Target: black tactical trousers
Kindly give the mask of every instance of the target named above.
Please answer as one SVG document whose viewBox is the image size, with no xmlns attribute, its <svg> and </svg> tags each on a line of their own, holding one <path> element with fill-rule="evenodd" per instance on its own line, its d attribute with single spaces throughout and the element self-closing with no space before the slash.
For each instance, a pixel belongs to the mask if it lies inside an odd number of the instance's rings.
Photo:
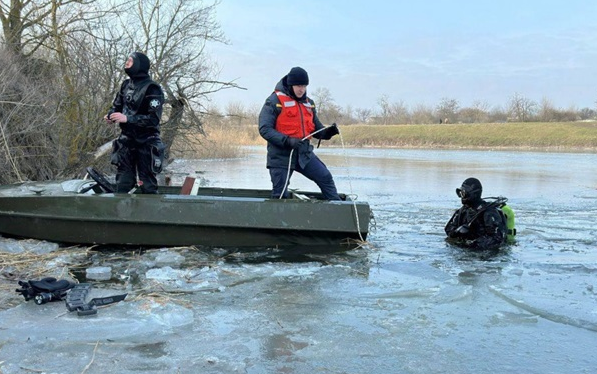
<svg viewBox="0 0 597 374">
<path fill-rule="evenodd" d="M 150 143 L 140 144 L 132 144 L 123 143 L 118 151 L 116 180 L 117 186 L 117 193 L 127 193 L 133 189 L 137 184 L 137 175 L 139 179 L 141 191 L 148 194 L 153 194 L 157 193 L 157 180 L 156 176 L 159 171 L 155 169 L 155 145 Z"/>
</svg>

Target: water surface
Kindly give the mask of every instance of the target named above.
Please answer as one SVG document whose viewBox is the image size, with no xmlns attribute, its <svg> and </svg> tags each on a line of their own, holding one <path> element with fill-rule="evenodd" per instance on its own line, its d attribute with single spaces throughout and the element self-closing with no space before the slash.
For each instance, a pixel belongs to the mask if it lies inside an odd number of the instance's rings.
<svg viewBox="0 0 597 374">
<path fill-rule="evenodd" d="M 71 315 L 56 317 L 57 312 L 49 308 L 48 324 L 39 320 L 39 306 L 26 305 L 2 313 L 0 353 L 0 368 L 6 373 L 26 372 L 22 367 L 50 372 L 81 372 L 91 362 L 86 373 L 104 373 L 108 366 L 120 372 L 285 373 L 542 373 L 593 373 L 597 364 L 594 348 L 597 337 L 597 256 L 595 252 L 597 211 L 597 154 L 477 151 L 358 149 L 318 149 L 319 155 L 330 168 L 340 191 L 353 194 L 371 204 L 375 219 L 368 247 L 342 254 L 292 258 L 279 253 L 228 254 L 216 265 L 194 275 L 207 285 L 198 292 L 190 292 L 150 305 L 135 301 L 101 311 L 95 320 L 83 320 Z M 469 253 L 446 243 L 443 227 L 460 202 L 454 191 L 469 176 L 482 180 L 485 196 L 506 196 L 516 214 L 517 242 L 498 254 Z M 246 157 L 232 160 L 178 161 L 173 165 L 178 181 L 188 174 L 201 177 L 211 186 L 246 188 L 271 188 L 263 148 L 248 148 Z M 109 260 L 107 253 L 94 261 L 131 269 L 139 258 Z M 295 173 L 290 188 L 314 190 L 317 186 Z M 181 251 L 186 258 L 210 255 Z"/>
</svg>

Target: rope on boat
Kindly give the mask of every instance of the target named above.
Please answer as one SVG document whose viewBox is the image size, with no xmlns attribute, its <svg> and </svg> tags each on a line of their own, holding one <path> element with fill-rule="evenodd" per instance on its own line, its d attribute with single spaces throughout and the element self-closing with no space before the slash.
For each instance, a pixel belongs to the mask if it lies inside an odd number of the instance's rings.
<svg viewBox="0 0 597 374">
<path fill-rule="evenodd" d="M 344 156 L 345 164 L 347 171 L 350 192 L 347 196 L 351 197 L 356 223 L 356 226 L 359 237 L 362 242 L 366 242 L 361 233 L 360 228 L 360 224 L 358 215 L 358 211 L 356 201 L 358 195 L 354 194 L 349 170 L 348 165 L 348 158 L 343 139 L 341 132 L 339 130 L 338 134 L 339 134 Z M 287 189 L 290 176 L 291 169 L 292 157 L 294 150 L 293 148 L 290 153 L 288 166 L 287 171 L 287 175 L 283 190 L 279 198 L 282 199 Z M 315 134 L 327 128 L 325 127 L 312 133 L 301 139 L 301 141 L 306 140 L 313 136 Z"/>
<path fill-rule="evenodd" d="M 343 139 L 341 132 L 339 132 L 340 139 L 342 147 L 344 157 L 345 165 L 347 172 L 350 193 L 349 195 L 353 204 L 354 214 L 356 222 L 357 230 L 359 237 L 362 242 L 366 242 L 362 235 L 360 229 L 360 224 L 358 215 L 358 211 L 356 203 L 356 199 L 358 198 L 358 195 L 354 194 L 352 184 L 350 173 L 350 170 L 348 166 L 348 158 Z"/>
<path fill-rule="evenodd" d="M 292 160 L 292 156 L 294 151 L 294 149 L 292 149 L 289 156 L 289 163 L 287 169 L 287 174 L 285 184 L 279 199 L 282 199 L 287 189 L 289 181 L 291 169 Z M 326 127 L 323 127 L 323 128 L 312 133 L 308 135 L 301 139 L 301 141 L 307 140 L 308 139 L 312 137 L 313 135 L 326 129 Z"/>
<path fill-rule="evenodd" d="M 287 169 L 287 174 L 285 182 L 284 187 L 279 197 L 279 199 L 282 199 L 286 191 L 288 186 L 291 168 L 292 157 L 294 150 L 293 148 L 290 153 L 289 159 L 289 163 Z"/>
</svg>

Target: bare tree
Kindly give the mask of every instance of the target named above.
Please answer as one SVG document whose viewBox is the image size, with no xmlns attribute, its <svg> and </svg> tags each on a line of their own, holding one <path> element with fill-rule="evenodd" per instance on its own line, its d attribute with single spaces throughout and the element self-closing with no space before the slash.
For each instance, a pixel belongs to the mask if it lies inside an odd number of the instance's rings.
<svg viewBox="0 0 597 374">
<path fill-rule="evenodd" d="M 508 120 L 508 114 L 507 110 L 506 110 L 500 106 L 494 106 L 489 112 L 489 114 L 488 121 L 492 123 L 500 123 L 507 122 Z"/>
<path fill-rule="evenodd" d="M 16 55 L 21 55 L 28 46 L 30 51 L 35 51 L 37 47 L 45 38 L 35 38 L 35 33 L 31 32 L 35 26 L 44 21 L 51 11 L 52 0 L 45 1 L 19 0 L 11 0 L 10 2 L 3 0 L 0 3 L 0 21 L 2 22 L 3 34 L 7 49 Z M 30 46 L 30 43 L 35 44 Z"/>
<path fill-rule="evenodd" d="M 593 109 L 586 107 L 584 108 L 582 108 L 579 112 L 580 119 L 583 120 L 595 119 L 597 115 L 597 111 Z"/>
<path fill-rule="evenodd" d="M 542 99 L 538 109 L 537 115 L 537 119 L 541 121 L 548 122 L 554 120 L 556 116 L 556 109 L 553 104 L 548 98 L 544 97 Z"/>
<path fill-rule="evenodd" d="M 373 112 L 373 110 L 368 108 L 356 108 L 355 111 L 355 115 L 358 122 L 364 124 L 368 123 L 372 116 Z"/>
<path fill-rule="evenodd" d="M 351 106 L 353 105 L 347 105 L 341 112 L 342 124 L 347 125 L 349 125 L 357 123 L 358 121 L 355 117 L 355 109 Z"/>
<path fill-rule="evenodd" d="M 227 123 L 232 126 L 241 126 L 243 121 L 247 117 L 245 106 L 240 102 L 231 102 L 227 104 L 225 111 L 227 119 Z"/>
<path fill-rule="evenodd" d="M 323 87 L 319 87 L 311 94 L 316 104 L 318 118 L 324 123 L 329 123 L 342 121 L 341 120 L 343 116 L 341 112 L 341 107 L 336 104 L 329 89 Z"/>
<path fill-rule="evenodd" d="M 395 124 L 405 124 L 410 123 L 410 114 L 407 105 L 401 100 L 390 105 L 390 123 Z"/>
<path fill-rule="evenodd" d="M 530 99 L 525 97 L 518 93 L 515 93 L 511 98 L 509 104 L 509 112 L 511 120 L 525 122 L 530 121 L 534 115 L 536 111 L 537 103 Z"/>
<path fill-rule="evenodd" d="M 380 113 L 377 119 L 380 123 L 380 124 L 385 125 L 389 124 L 391 119 L 391 105 L 389 101 L 389 96 L 385 94 L 379 98 L 377 102 L 379 107 L 380 107 Z"/>
<path fill-rule="evenodd" d="M 185 136 L 190 129 L 195 133 L 202 131 L 202 118 L 211 93 L 223 89 L 239 87 L 233 82 L 217 81 L 218 67 L 211 62 L 205 48 L 209 42 L 226 42 L 214 17 L 217 1 L 206 6 L 202 1 L 184 0 L 167 1 L 159 0 L 133 0 L 117 1 L 119 7 L 126 7 L 127 11 L 120 11 L 109 2 L 93 0 L 0 0 L 0 14 L 6 46 L 26 60 L 15 63 L 29 69 L 23 73 L 45 78 L 48 87 L 57 88 L 46 106 L 51 105 L 55 126 L 50 137 L 55 157 L 60 160 L 46 176 L 69 175 L 77 171 L 91 159 L 98 147 L 112 139 L 118 132 L 117 127 L 105 125 L 101 119 L 108 109 L 123 78 L 123 65 L 127 55 L 134 50 L 144 51 L 153 62 L 154 79 L 163 86 L 167 100 L 163 116 L 162 131 L 164 141 L 169 148 L 175 136 Z M 4 142 L 11 147 L 12 133 L 27 128 L 27 122 L 19 122 L 13 115 L 10 128 L 5 126 Z M 21 173 L 20 178 L 27 178 L 28 173 Z"/>
<path fill-rule="evenodd" d="M 0 16 L 7 48 L 18 56 L 20 62 L 29 68 L 23 73 L 28 77 L 38 79 L 42 78 L 48 85 L 57 88 L 52 101 L 55 105 L 54 110 L 58 125 L 54 129 L 53 144 L 56 157 L 61 158 L 62 169 L 54 169 L 49 177 L 55 177 L 67 170 L 74 171 L 97 147 L 98 141 L 103 140 L 102 131 L 98 128 L 100 113 L 105 113 L 106 100 L 98 100 L 98 92 L 106 92 L 106 88 L 98 91 L 96 82 L 101 81 L 106 64 L 98 63 L 92 48 L 100 38 L 92 36 L 96 32 L 100 33 L 103 29 L 94 26 L 99 22 L 106 22 L 106 16 L 115 13 L 112 8 L 100 9 L 97 4 L 108 6 L 105 2 L 93 0 L 46 0 L 42 1 L 12 0 L 10 5 L 2 1 L 0 8 Z M 23 122 L 22 126 L 27 127 L 27 123 Z"/>
<path fill-rule="evenodd" d="M 437 116 L 445 122 L 450 122 L 448 123 L 456 122 L 457 117 L 457 113 L 460 106 L 458 100 L 450 98 L 444 97 L 440 101 L 436 109 Z"/>
<path fill-rule="evenodd" d="M 56 88 L 42 77 L 31 78 L 26 75 L 27 67 L 23 62 L 22 56 L 17 56 L 11 51 L 4 49 L 0 49 L 0 159 L 7 161 L 0 163 L 0 185 L 15 181 L 47 179 L 53 176 L 55 171 L 64 166 L 54 146 L 58 138 L 56 107 L 60 96 L 55 93 Z"/>
<path fill-rule="evenodd" d="M 253 104 L 248 108 L 246 116 L 248 123 L 245 124 L 252 126 L 255 126 L 257 136 L 259 134 L 257 130 L 258 120 L 262 105 L 258 104 Z"/>
<path fill-rule="evenodd" d="M 483 123 L 488 121 L 489 115 L 488 110 L 489 106 L 487 103 L 479 101 L 475 101 L 471 107 L 461 108 L 458 112 L 457 116 L 459 121 L 465 123 Z"/>
<path fill-rule="evenodd" d="M 329 107 L 334 104 L 334 100 L 331 93 L 329 89 L 324 87 L 319 87 L 309 94 L 314 100 L 316 104 L 319 113 L 323 112 Z"/>
<path fill-rule="evenodd" d="M 175 137 L 184 136 L 191 130 L 195 132 L 202 132 L 202 117 L 205 112 L 205 103 L 209 101 L 209 95 L 220 90 L 240 87 L 233 81 L 217 81 L 218 72 L 217 66 L 211 62 L 206 51 L 207 44 L 211 42 L 228 43 L 215 18 L 215 11 L 219 1 L 204 6 L 203 1 L 185 0 L 164 1 L 160 0 L 135 0 L 135 12 L 131 13 L 129 18 L 123 20 L 121 28 L 127 35 L 127 39 L 136 42 L 132 47 L 146 52 L 154 63 L 152 68 L 156 81 L 162 85 L 170 109 L 162 126 L 162 137 L 168 151 Z"/>
<path fill-rule="evenodd" d="M 434 113 L 432 108 L 427 106 L 423 104 L 419 104 L 414 107 L 411 114 L 411 119 L 412 123 L 417 124 L 428 124 L 437 123 L 435 117 Z"/>
<path fill-rule="evenodd" d="M 77 24 L 82 19 L 94 13 L 93 5 L 98 0 L 9 0 L 0 0 L 0 20 L 7 49 L 17 55 L 30 56 L 54 43 L 57 32 Z M 101 17 L 103 14 L 96 14 L 91 17 Z"/>
</svg>

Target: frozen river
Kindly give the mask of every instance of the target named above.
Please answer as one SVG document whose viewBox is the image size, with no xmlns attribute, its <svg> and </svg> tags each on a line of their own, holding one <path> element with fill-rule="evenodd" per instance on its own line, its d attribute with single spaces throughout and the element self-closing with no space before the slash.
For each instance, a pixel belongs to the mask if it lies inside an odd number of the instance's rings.
<svg viewBox="0 0 597 374">
<path fill-rule="evenodd" d="M 138 297 L 99 311 L 93 318 L 65 313 L 64 303 L 51 303 L 40 306 L 28 302 L 0 312 L 0 374 L 40 372 L 49 373 L 459 373 L 594 373 L 597 368 L 595 350 L 597 339 L 597 155 L 589 154 L 448 150 L 344 149 L 321 149 L 317 152 L 331 169 L 339 190 L 369 202 L 375 215 L 375 227 L 368 239 L 369 247 L 342 254 L 292 258 L 273 253 L 241 255 L 218 252 L 214 255 L 182 249 L 132 253 L 95 253 L 89 261 L 95 266 L 111 266 L 113 293 L 126 288 Z M 484 184 L 484 196 L 505 196 L 516 213 L 517 243 L 496 255 L 469 253 L 445 243 L 444 225 L 460 203 L 454 191 L 466 177 L 476 177 Z M 246 157 L 232 160 L 180 161 L 171 166 L 179 179 L 188 174 L 200 176 L 211 186 L 250 188 L 271 188 L 263 148 L 248 148 Z M 290 187 L 315 190 L 317 186 L 295 173 Z M 166 297 L 148 297 L 151 290 L 173 291 Z M 153 289 L 139 292 L 150 283 Z M 203 262 L 212 266 L 193 266 Z M 133 273 L 137 282 L 129 282 Z"/>
</svg>

